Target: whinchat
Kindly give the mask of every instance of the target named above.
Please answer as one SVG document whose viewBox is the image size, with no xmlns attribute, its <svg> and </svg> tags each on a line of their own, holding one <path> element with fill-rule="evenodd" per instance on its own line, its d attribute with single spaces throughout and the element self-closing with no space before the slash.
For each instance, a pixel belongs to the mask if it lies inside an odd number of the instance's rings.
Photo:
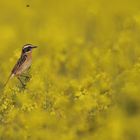
<svg viewBox="0 0 140 140">
<path fill-rule="evenodd" d="M 20 80 L 20 76 L 26 77 L 28 77 L 22 74 L 27 70 L 28 70 L 31 65 L 32 61 L 32 49 L 36 48 L 38 47 L 31 44 L 27 44 L 23 46 L 22 50 L 21 55 L 17 62 L 12 70 L 10 75 L 4 86 L 6 86 L 9 80 L 13 77 L 17 77 L 19 81 L 20 81 L 23 86 L 25 86 L 21 79 Z"/>
</svg>

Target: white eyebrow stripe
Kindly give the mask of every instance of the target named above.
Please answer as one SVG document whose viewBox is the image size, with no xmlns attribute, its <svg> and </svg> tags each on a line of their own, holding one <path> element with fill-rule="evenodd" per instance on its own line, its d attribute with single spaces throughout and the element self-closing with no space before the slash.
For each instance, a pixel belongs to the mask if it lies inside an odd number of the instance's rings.
<svg viewBox="0 0 140 140">
<path fill-rule="evenodd" d="M 28 48 L 28 47 L 33 45 L 30 44 L 28 44 L 24 46 L 23 49 Z"/>
</svg>

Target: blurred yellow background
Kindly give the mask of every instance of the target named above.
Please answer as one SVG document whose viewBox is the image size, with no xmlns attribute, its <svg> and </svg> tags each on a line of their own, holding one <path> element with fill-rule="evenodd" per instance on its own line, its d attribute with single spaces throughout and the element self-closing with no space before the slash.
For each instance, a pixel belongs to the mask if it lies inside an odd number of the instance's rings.
<svg viewBox="0 0 140 140">
<path fill-rule="evenodd" d="M 0 140 L 55 140 L 59 139 L 64 140 L 140 140 L 140 130 L 139 126 L 140 118 L 140 2 L 137 0 L 61 0 L 12 0 L 1 1 L 0 2 L 0 92 Z M 20 84 L 16 78 L 12 79 L 4 90 L 3 85 L 7 79 L 13 66 L 16 62 L 20 55 L 22 46 L 27 43 L 30 43 L 39 46 L 33 53 L 33 62 L 31 70 L 32 77 L 25 90 L 20 87 Z"/>
</svg>

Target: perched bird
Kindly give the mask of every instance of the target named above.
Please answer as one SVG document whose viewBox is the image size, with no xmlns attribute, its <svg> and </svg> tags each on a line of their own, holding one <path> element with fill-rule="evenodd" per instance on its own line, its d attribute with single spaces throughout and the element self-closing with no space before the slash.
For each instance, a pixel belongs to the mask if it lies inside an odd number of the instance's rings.
<svg viewBox="0 0 140 140">
<path fill-rule="evenodd" d="M 17 77 L 19 81 L 20 81 L 23 86 L 25 86 L 21 79 L 20 80 L 20 76 L 26 77 L 28 77 L 22 74 L 27 70 L 28 70 L 31 65 L 32 61 L 32 49 L 36 48 L 38 47 L 31 44 L 27 44 L 23 46 L 22 50 L 21 55 L 16 64 L 12 70 L 10 75 L 4 86 L 6 86 L 8 82 L 11 78 L 15 76 L 16 77 Z"/>
</svg>

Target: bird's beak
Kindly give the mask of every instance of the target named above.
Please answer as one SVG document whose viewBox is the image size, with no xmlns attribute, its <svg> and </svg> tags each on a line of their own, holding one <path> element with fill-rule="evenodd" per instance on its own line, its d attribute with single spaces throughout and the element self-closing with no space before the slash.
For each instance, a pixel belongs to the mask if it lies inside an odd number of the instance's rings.
<svg viewBox="0 0 140 140">
<path fill-rule="evenodd" d="M 32 49 L 37 48 L 37 46 L 32 46 Z"/>
</svg>

